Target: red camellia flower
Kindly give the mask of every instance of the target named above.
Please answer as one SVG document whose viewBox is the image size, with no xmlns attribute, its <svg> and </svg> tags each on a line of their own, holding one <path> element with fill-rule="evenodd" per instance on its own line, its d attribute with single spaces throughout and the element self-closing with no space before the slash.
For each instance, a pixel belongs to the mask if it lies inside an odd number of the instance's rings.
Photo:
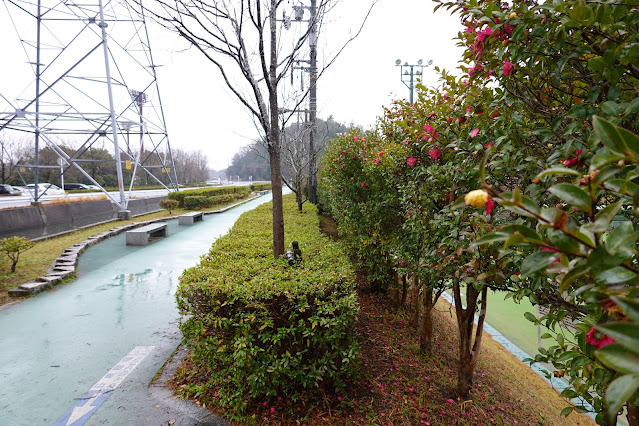
<svg viewBox="0 0 639 426">
<path fill-rule="evenodd" d="M 495 204 L 493 200 L 489 197 L 488 198 L 485 207 L 485 211 L 486 215 L 490 215 L 492 212 L 495 206 Z"/>
<path fill-rule="evenodd" d="M 441 156 L 442 152 L 440 148 L 435 147 L 430 150 L 429 151 L 429 157 L 434 160 L 438 160 Z"/>
<path fill-rule="evenodd" d="M 512 71 L 514 67 L 514 65 L 508 61 L 505 61 L 503 68 L 503 72 L 505 76 L 508 76 Z"/>
<path fill-rule="evenodd" d="M 564 161 L 563 164 L 567 167 L 572 167 L 578 164 L 577 168 L 581 167 L 578 165 L 580 162 L 579 156 L 584 151 L 580 149 L 578 149 L 577 148 L 575 157 L 569 159 Z M 583 165 L 584 164 L 580 165 L 583 166 Z"/>
<path fill-rule="evenodd" d="M 586 342 L 594 346 L 598 349 L 612 343 L 616 341 L 609 336 L 604 334 L 603 336 L 597 339 L 595 335 L 596 331 L 595 332 L 595 327 L 592 327 L 586 335 Z"/>
</svg>

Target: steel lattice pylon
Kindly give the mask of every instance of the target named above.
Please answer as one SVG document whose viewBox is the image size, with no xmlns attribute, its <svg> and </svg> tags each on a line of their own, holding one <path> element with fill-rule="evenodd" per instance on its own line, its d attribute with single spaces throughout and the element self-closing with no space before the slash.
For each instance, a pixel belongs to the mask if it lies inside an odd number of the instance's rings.
<svg viewBox="0 0 639 426">
<path fill-rule="evenodd" d="M 88 165 L 97 161 L 90 154 L 92 148 L 110 143 L 115 160 L 120 198 L 106 194 L 122 210 L 126 210 L 129 196 L 137 177 L 143 175 L 167 188 L 177 189 L 177 178 L 162 110 L 155 69 L 141 4 L 130 1 L 85 0 L 81 3 L 70 0 L 53 1 L 39 0 L 3 0 L 3 13 L 18 37 L 27 61 L 15 57 L 3 58 L 2 66 L 31 72 L 31 82 L 25 87 L 11 87 L 0 92 L 0 132 L 27 132 L 34 137 L 34 164 L 18 164 L 21 170 L 33 170 L 36 183 L 40 169 L 57 166 L 40 164 L 38 150 L 48 146 L 59 156 L 58 169 L 76 168 L 95 185 L 101 186 L 86 170 Z M 61 144 L 73 141 L 75 152 L 69 153 L 61 149 Z M 126 194 L 123 183 L 124 175 L 132 180 Z M 35 202 L 41 197 L 36 188 Z"/>
</svg>

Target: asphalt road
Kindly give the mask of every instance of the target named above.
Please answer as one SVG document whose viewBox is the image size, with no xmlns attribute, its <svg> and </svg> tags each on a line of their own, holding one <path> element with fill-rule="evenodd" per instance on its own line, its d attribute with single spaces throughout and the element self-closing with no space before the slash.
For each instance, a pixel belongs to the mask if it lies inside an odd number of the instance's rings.
<svg viewBox="0 0 639 426">
<path fill-rule="evenodd" d="M 28 206 L 33 202 L 33 198 L 27 193 L 23 193 L 23 195 L 17 196 L 0 196 L 0 209 L 18 207 Z M 65 199 L 83 198 L 88 199 L 92 197 L 101 197 L 105 194 L 101 192 L 93 193 L 71 193 L 64 195 L 46 195 L 40 198 L 41 202 L 46 203 L 58 199 Z M 130 198 L 137 199 L 157 197 L 167 195 L 169 191 L 162 189 L 154 190 L 135 190 L 130 193 Z M 223 186 L 247 186 L 252 182 L 247 182 L 241 181 L 220 185 Z M 118 202 L 120 198 L 119 192 L 115 191 L 111 191 L 107 193 Z M 128 196 L 128 191 L 125 191 L 125 196 Z M 191 190 L 196 188 L 187 188 Z"/>
</svg>

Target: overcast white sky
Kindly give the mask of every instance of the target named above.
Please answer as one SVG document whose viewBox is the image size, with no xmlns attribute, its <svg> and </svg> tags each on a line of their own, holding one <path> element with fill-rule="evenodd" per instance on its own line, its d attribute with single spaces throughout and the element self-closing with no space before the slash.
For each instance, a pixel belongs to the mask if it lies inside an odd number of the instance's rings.
<svg viewBox="0 0 639 426">
<path fill-rule="evenodd" d="M 399 67 L 394 66 L 396 59 L 415 64 L 418 59 L 433 60 L 433 66 L 425 69 L 424 81 L 429 85 L 436 84 L 435 65 L 448 69 L 454 69 L 461 54 L 453 39 L 461 27 L 458 18 L 449 16 L 444 9 L 433 14 L 434 3 L 427 0 L 379 0 L 359 37 L 349 45 L 336 62 L 327 70 L 318 83 L 318 116 L 323 119 L 331 115 L 341 123 L 372 126 L 384 107 L 396 98 L 408 98 L 408 89 L 401 83 Z M 171 146 L 193 150 L 200 149 L 207 155 L 210 167 L 217 170 L 226 168 L 235 153 L 259 136 L 247 112 L 226 88 L 217 69 L 196 51 L 182 52 L 183 44 L 156 28 L 150 28 L 152 49 L 157 67 L 159 87 Z M 323 57 L 332 55 L 345 40 L 349 31 L 356 31 L 372 0 L 341 0 L 328 18 L 330 22 L 320 35 L 319 67 Z M 0 93 L 14 82 L 0 77 Z M 1 67 L 6 67 L 11 60 L 24 60 L 21 58 L 4 58 Z"/>
</svg>

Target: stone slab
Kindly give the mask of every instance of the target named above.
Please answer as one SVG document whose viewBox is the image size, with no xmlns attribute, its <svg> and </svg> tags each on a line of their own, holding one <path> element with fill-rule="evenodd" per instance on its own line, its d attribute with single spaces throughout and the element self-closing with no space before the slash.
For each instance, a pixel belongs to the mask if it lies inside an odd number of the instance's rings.
<svg viewBox="0 0 639 426">
<path fill-rule="evenodd" d="M 143 246 L 148 244 L 150 237 L 167 237 L 167 224 L 162 222 L 148 225 L 137 228 L 126 232 L 126 245 Z"/>
<path fill-rule="evenodd" d="M 194 223 L 203 221 L 203 213 L 201 212 L 189 212 L 178 217 L 178 221 L 179 225 L 193 225 Z"/>
</svg>

